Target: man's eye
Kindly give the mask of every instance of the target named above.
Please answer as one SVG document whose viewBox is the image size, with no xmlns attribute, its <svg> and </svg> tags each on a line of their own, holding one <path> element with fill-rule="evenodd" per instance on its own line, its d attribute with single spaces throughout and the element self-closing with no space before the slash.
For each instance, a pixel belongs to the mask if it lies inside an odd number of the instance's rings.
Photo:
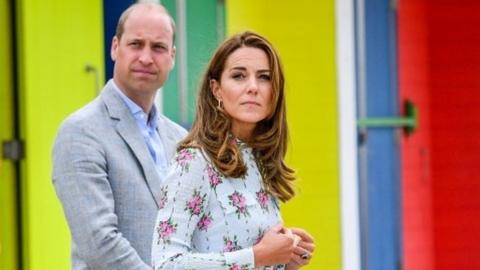
<svg viewBox="0 0 480 270">
<path fill-rule="evenodd" d="M 154 50 L 159 51 L 165 51 L 169 49 L 165 46 L 161 45 L 156 45 L 152 48 L 154 48 Z"/>
</svg>

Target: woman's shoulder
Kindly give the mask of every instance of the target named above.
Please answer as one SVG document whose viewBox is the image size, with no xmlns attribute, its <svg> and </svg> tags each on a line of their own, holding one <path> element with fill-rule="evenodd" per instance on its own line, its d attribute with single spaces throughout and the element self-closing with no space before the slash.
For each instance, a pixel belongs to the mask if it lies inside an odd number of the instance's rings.
<svg viewBox="0 0 480 270">
<path fill-rule="evenodd" d="M 205 152 L 201 147 L 193 146 L 189 146 L 177 150 L 177 152 L 174 158 L 174 161 L 178 166 L 184 168 L 182 169 L 193 167 L 204 167 L 211 163 L 208 157 Z"/>
</svg>

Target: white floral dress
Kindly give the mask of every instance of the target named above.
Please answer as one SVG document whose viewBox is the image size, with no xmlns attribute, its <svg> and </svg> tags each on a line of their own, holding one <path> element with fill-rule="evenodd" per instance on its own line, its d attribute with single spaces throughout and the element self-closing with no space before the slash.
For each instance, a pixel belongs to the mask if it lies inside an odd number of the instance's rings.
<svg viewBox="0 0 480 270">
<path fill-rule="evenodd" d="M 254 269 L 254 256 L 252 247 L 257 243 L 268 229 L 281 222 L 277 199 L 266 191 L 251 149 L 243 143 L 238 143 L 247 167 L 247 174 L 242 178 L 227 178 L 220 174 L 199 148 L 189 148 L 179 151 L 161 188 L 163 196 L 160 202 L 160 208 L 156 222 L 152 246 L 152 264 L 154 270 L 165 269 L 206 269 L 211 270 L 222 269 L 235 270 Z M 284 269 L 284 265 L 261 268 L 262 269 Z"/>
</svg>

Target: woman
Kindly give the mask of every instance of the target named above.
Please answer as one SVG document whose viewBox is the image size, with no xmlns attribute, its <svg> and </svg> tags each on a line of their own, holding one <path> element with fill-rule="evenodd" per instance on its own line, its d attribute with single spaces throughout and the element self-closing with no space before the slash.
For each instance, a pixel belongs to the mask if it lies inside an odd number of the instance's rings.
<svg viewBox="0 0 480 270">
<path fill-rule="evenodd" d="M 269 42 L 260 35 L 250 32 L 244 32 L 228 39 L 218 48 L 209 64 L 199 92 L 196 118 L 189 134 L 179 145 L 174 162 L 161 190 L 163 195 L 155 228 L 152 250 L 152 262 L 155 269 L 296 269 L 308 263 L 314 248 L 313 239 L 301 229 L 287 229 L 282 226 L 277 200 L 286 201 L 294 196 L 293 182 L 295 178 L 292 170 L 284 162 L 287 145 L 287 129 L 284 94 L 284 76 L 279 57 Z"/>
</svg>

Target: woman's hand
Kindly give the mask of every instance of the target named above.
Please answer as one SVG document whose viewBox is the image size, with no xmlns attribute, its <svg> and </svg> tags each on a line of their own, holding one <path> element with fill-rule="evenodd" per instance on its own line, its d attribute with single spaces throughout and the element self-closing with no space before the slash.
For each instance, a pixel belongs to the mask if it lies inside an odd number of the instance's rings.
<svg viewBox="0 0 480 270">
<path fill-rule="evenodd" d="M 292 232 L 289 232 L 289 230 L 285 228 L 280 224 L 274 226 L 264 234 L 260 242 L 253 247 L 254 256 L 255 260 L 255 268 L 267 266 L 282 264 L 286 264 L 291 261 L 295 256 L 294 252 L 296 247 L 295 237 Z"/>
<path fill-rule="evenodd" d="M 299 228 L 292 228 L 288 230 L 290 230 L 293 235 L 298 237 L 301 239 L 296 246 L 294 250 L 294 255 L 291 260 L 287 263 L 286 270 L 295 270 L 309 264 L 310 261 L 315 248 L 313 237 L 304 230 Z"/>
</svg>

